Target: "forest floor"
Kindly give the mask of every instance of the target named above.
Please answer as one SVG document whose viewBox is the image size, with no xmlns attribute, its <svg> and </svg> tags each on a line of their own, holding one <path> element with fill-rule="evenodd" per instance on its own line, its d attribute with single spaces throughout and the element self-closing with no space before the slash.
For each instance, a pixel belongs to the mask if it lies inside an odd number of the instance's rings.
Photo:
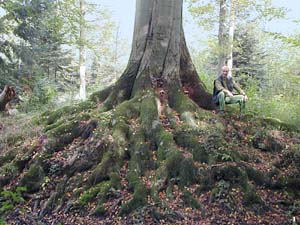
<svg viewBox="0 0 300 225">
<path fill-rule="evenodd" d="M 201 162 L 194 161 L 195 166 L 199 169 L 199 173 L 216 168 L 245 168 L 248 172 L 249 185 L 256 191 L 249 196 L 245 196 L 248 192 L 236 183 L 243 182 L 239 175 L 229 170 L 227 175 L 221 174 L 221 178 L 209 186 L 205 186 L 202 182 L 197 182 L 185 187 L 180 186 L 176 180 L 166 189 L 159 192 L 160 202 L 155 202 L 149 194 L 146 203 L 129 214 L 120 216 L 122 205 L 132 199 L 133 193 L 128 184 L 127 176 L 129 160 L 125 159 L 120 171 L 120 189 L 111 188 L 106 195 L 106 199 L 103 205 L 104 213 L 96 216 L 92 213 L 97 207 L 97 200 L 90 200 L 82 207 L 69 210 L 66 199 L 73 194 L 65 191 L 62 203 L 55 206 L 53 211 L 42 216 L 40 214 L 44 199 L 48 199 L 50 194 L 57 188 L 57 184 L 64 179 L 64 175 L 59 173 L 46 176 L 40 190 L 34 193 L 21 194 L 15 190 L 9 193 L 17 184 L 24 175 L 21 173 L 1 186 L 2 190 L 0 201 L 0 214 L 7 224 L 48 224 L 64 224 L 68 225 L 87 224 L 197 224 L 272 224 L 277 225 L 300 224 L 300 190 L 298 181 L 300 177 L 300 132 L 279 127 L 267 126 L 256 127 L 253 118 L 239 118 L 236 113 L 229 113 L 220 118 L 221 123 L 225 126 L 224 139 L 228 144 L 226 149 L 217 150 L 213 161 Z M 4 158 L 8 156 L 12 148 L 19 142 L 17 146 L 33 150 L 28 165 L 43 148 L 45 137 L 42 126 L 32 125 L 31 118 L 21 115 L 17 117 L 0 117 L 0 162 L 1 170 L 13 170 Z M 78 138 L 68 145 L 64 149 L 53 154 L 49 160 L 52 164 L 61 165 L 66 163 L 68 157 L 78 144 L 82 145 L 89 140 Z M 146 189 L 151 189 L 151 179 L 153 175 L 150 169 L 142 178 Z M 189 149 L 179 146 L 181 152 L 185 155 L 191 155 Z M 85 176 L 85 172 L 79 172 L 77 176 Z M 202 142 L 203 137 L 199 136 L 197 141 Z M 267 173 L 270 180 L 265 181 Z M 156 156 L 153 152 L 153 160 L 156 160 Z M 16 154 L 23 154 L 21 150 Z M 232 182 L 232 178 L 237 180 Z"/>
</svg>

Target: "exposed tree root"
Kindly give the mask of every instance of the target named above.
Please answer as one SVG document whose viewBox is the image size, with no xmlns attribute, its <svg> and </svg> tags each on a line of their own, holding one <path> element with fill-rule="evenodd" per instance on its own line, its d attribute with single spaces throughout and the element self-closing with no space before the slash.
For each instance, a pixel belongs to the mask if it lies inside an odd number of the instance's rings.
<svg viewBox="0 0 300 225">
<path fill-rule="evenodd" d="M 77 106 L 67 107 L 42 115 L 45 126 L 45 134 L 31 149 L 24 148 L 22 158 L 13 155 L 3 158 L 3 165 L 16 169 L 6 172 L 2 177 L 1 186 L 26 186 L 28 194 L 37 193 L 42 197 L 35 201 L 35 213 L 42 218 L 54 212 L 83 213 L 88 209 L 91 216 L 108 216 L 114 206 L 115 213 L 121 216 L 133 214 L 145 210 L 156 221 L 163 219 L 172 223 L 172 217 L 177 221 L 186 219 L 183 215 L 169 208 L 170 202 L 178 197 L 171 194 L 180 189 L 183 204 L 187 207 L 199 211 L 201 219 L 207 215 L 204 205 L 199 202 L 199 196 L 209 193 L 208 204 L 223 202 L 223 208 L 229 213 L 244 207 L 255 211 L 259 214 L 267 213 L 271 208 L 257 191 L 261 188 L 280 190 L 299 190 L 299 179 L 291 176 L 285 177 L 278 170 L 261 171 L 252 167 L 256 157 L 229 148 L 226 140 L 228 133 L 228 125 L 222 119 L 207 111 L 198 108 L 197 104 L 181 91 L 176 92 L 171 96 L 159 96 L 160 92 L 148 90 L 143 94 L 125 101 L 111 109 L 96 108 L 90 101 Z M 258 139 L 258 132 L 253 131 L 253 146 L 261 146 L 260 142 L 267 139 Z M 169 194 L 168 198 L 164 197 L 164 193 Z M 270 144 L 271 149 L 278 148 Z M 236 199 L 238 193 L 242 194 Z M 114 198 L 114 204 L 110 203 Z M 8 158 L 12 160 L 8 163 Z"/>
</svg>

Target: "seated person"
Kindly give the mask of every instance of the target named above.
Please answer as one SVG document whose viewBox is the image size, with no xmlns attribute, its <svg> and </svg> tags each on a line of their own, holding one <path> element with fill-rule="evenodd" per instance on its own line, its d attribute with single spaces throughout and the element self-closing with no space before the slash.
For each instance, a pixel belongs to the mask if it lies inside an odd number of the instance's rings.
<svg viewBox="0 0 300 225">
<path fill-rule="evenodd" d="M 229 67 L 227 66 L 223 66 L 222 69 L 222 74 L 214 81 L 213 102 L 217 105 L 219 105 L 219 109 L 221 114 L 225 114 L 224 113 L 225 104 L 232 104 L 239 103 L 240 107 L 240 112 L 243 114 L 245 111 L 245 103 L 248 99 L 247 95 L 245 93 L 239 86 L 237 83 L 235 83 L 232 77 L 228 77 Z M 237 95 L 233 94 L 233 93 L 234 88 L 239 94 Z"/>
</svg>

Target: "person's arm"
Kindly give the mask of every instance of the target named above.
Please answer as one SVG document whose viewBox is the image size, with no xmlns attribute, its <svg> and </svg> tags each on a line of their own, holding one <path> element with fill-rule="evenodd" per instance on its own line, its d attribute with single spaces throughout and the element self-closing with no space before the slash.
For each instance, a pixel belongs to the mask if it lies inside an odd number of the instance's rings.
<svg viewBox="0 0 300 225">
<path fill-rule="evenodd" d="M 215 82 L 215 86 L 217 90 L 218 91 L 222 91 L 227 95 L 231 97 L 232 96 L 234 95 L 229 91 L 229 90 L 225 88 L 219 80 L 216 80 Z"/>
<path fill-rule="evenodd" d="M 237 83 L 233 81 L 233 85 L 234 89 L 236 89 L 239 93 L 240 94 L 244 96 L 245 101 L 249 100 L 248 99 L 247 95 L 246 94 L 240 87 Z"/>
<path fill-rule="evenodd" d="M 243 95 L 247 95 L 245 93 L 238 84 L 234 81 L 233 82 L 233 88 L 237 90 L 239 94 Z"/>
</svg>

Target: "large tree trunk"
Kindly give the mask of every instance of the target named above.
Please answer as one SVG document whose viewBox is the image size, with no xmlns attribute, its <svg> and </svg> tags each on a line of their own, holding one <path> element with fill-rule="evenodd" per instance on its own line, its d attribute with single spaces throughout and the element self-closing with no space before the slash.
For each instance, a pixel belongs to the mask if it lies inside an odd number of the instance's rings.
<svg viewBox="0 0 300 225">
<path fill-rule="evenodd" d="M 139 95 L 143 95 L 143 91 L 151 89 L 157 90 L 159 89 L 164 91 L 165 96 L 171 107 L 177 92 L 184 90 L 200 107 L 208 109 L 213 109 L 211 102 L 211 95 L 207 93 L 204 85 L 200 80 L 193 64 L 186 45 L 182 25 L 182 0 L 167 0 L 163 1 L 149 0 L 137 0 L 136 7 L 136 13 L 134 35 L 133 39 L 132 50 L 127 68 L 121 77 L 117 82 L 109 96 L 105 101 L 105 105 L 109 108 L 116 106 L 119 103 Z"/>
</svg>

